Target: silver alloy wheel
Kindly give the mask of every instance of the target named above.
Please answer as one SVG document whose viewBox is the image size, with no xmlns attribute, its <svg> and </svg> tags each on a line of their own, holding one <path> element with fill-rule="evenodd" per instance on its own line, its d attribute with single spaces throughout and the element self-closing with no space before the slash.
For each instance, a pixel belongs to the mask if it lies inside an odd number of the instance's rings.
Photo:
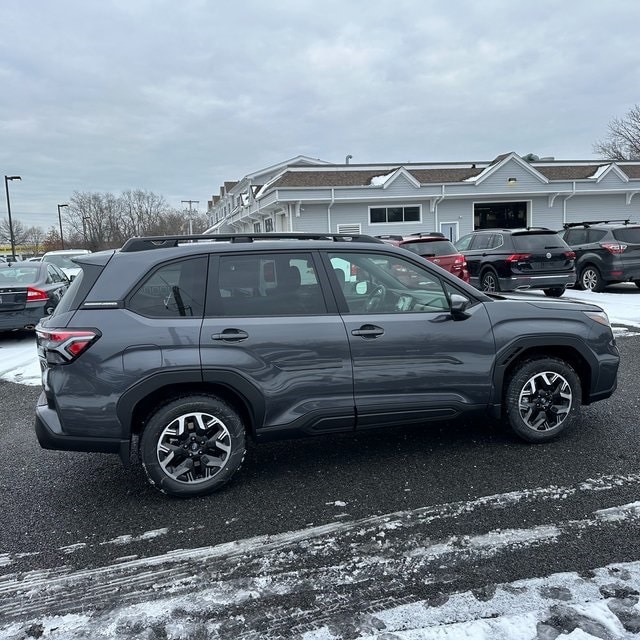
<svg viewBox="0 0 640 640">
<path fill-rule="evenodd" d="M 498 291 L 496 278 L 492 272 L 488 272 L 483 275 L 482 282 L 482 290 L 490 292 L 497 292 Z"/>
<path fill-rule="evenodd" d="M 556 428 L 563 423 L 568 416 L 572 406 L 573 397 L 571 387 L 566 378 L 554 371 L 543 371 L 535 374 L 524 384 L 519 396 L 519 413 L 524 423 L 531 429 L 535 431 L 548 431 Z"/>
<path fill-rule="evenodd" d="M 594 269 L 590 268 L 586 268 L 582 273 L 581 278 L 581 283 L 584 289 L 590 290 L 594 290 L 597 286 L 599 277 L 597 273 Z"/>
<path fill-rule="evenodd" d="M 208 481 L 222 470 L 230 457 L 231 449 L 231 437 L 228 429 L 220 419 L 210 414 L 199 412 L 193 412 L 179 416 L 163 429 L 157 442 L 156 451 L 159 464 L 166 475 L 175 480 L 187 484 L 195 484 Z"/>
</svg>

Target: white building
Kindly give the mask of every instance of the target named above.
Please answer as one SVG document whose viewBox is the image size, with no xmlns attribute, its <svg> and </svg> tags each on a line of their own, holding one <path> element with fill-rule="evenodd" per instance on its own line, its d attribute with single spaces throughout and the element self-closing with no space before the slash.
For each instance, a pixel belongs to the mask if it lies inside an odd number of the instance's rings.
<svg viewBox="0 0 640 640">
<path fill-rule="evenodd" d="M 562 161 L 508 153 L 486 162 L 381 164 L 372 165 L 336 164 L 301 156 L 247 175 L 238 182 L 226 182 L 209 203 L 210 233 L 249 232 L 315 232 L 380 234 L 406 234 L 419 231 L 441 231 L 454 240 L 475 229 L 496 227 L 505 228 L 538 226 L 561 230 L 563 223 L 590 220 L 628 219 L 640 220 L 640 161 Z"/>
</svg>

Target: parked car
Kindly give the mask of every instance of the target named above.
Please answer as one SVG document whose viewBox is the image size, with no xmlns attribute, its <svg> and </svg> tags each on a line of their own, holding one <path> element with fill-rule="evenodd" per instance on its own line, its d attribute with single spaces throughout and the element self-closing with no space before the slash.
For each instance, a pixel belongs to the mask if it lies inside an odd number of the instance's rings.
<svg viewBox="0 0 640 640">
<path fill-rule="evenodd" d="M 88 250 L 80 249 L 69 249 L 67 250 L 58 250 L 46 252 L 42 257 L 42 261 L 54 264 L 61 269 L 62 269 L 69 279 L 73 280 L 80 271 L 80 267 L 74 262 L 74 258 L 92 253 Z"/>
<path fill-rule="evenodd" d="M 26 259 L 27 262 L 41 262 L 42 260 L 42 256 L 34 256 Z"/>
<path fill-rule="evenodd" d="M 44 448 L 118 453 L 127 465 L 135 442 L 150 483 L 167 493 L 183 497 L 207 494 L 226 484 L 244 461 L 246 441 L 340 432 L 470 416 L 503 418 L 524 441 L 547 442 L 578 421 L 581 406 L 609 397 L 616 389 L 619 355 L 606 314 L 597 306 L 576 301 L 490 297 L 416 255 L 366 236 L 295 234 L 133 237 L 118 251 L 105 251 L 75 258 L 82 270 L 55 311 L 36 328 L 44 389 L 37 404 L 35 430 Z M 397 277 L 398 272 L 408 276 L 408 285 Z M 354 275 L 349 282 L 335 272 Z"/>
<path fill-rule="evenodd" d="M 565 224 L 560 235 L 576 254 L 577 284 L 578 288 L 601 292 L 607 285 L 622 282 L 632 281 L 640 288 L 640 224 L 625 220 L 604 220 Z"/>
<path fill-rule="evenodd" d="M 0 331 L 23 329 L 33 329 L 40 319 L 51 314 L 68 288 L 69 281 L 65 274 L 54 265 L 41 263 L 30 263 L 25 262 L 0 263 Z"/>
<path fill-rule="evenodd" d="M 382 235 L 375 236 L 387 243 L 397 246 L 415 253 L 439 266 L 468 283 L 469 275 L 465 258 L 443 234 L 436 232 L 411 234 L 406 237 L 402 236 Z"/>
<path fill-rule="evenodd" d="M 548 297 L 561 297 L 567 286 L 572 286 L 576 281 L 575 256 L 573 251 L 555 231 L 543 228 L 528 228 L 526 229 L 485 229 L 476 231 L 461 238 L 455 243 L 456 248 L 466 257 L 471 283 L 486 292 L 511 291 L 519 289 L 542 289 Z"/>
</svg>

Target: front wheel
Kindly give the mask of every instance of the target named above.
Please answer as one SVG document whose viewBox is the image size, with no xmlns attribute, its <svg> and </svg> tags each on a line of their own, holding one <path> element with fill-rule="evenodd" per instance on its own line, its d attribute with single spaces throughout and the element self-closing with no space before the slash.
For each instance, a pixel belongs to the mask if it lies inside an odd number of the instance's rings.
<svg viewBox="0 0 640 640">
<path fill-rule="evenodd" d="M 505 413 L 508 424 L 517 435 L 528 442 L 541 443 L 550 441 L 575 424 L 579 419 L 582 393 L 580 379 L 576 372 L 565 360 L 549 357 L 524 361 L 514 372 L 508 381 L 505 397 Z"/>
<path fill-rule="evenodd" d="M 545 289 L 543 290 L 545 295 L 549 297 L 556 297 L 554 298 L 561 297 L 564 293 L 566 288 L 562 287 L 555 287 L 557 288 L 553 288 Z"/>
<path fill-rule="evenodd" d="M 140 440 L 140 457 L 150 483 L 163 492 L 176 497 L 192 497 L 210 494 L 226 484 L 240 467 L 246 451 L 244 426 L 238 413 L 229 405 L 217 397 L 201 394 L 194 394 L 175 399 L 160 407 L 150 418 Z"/>
</svg>

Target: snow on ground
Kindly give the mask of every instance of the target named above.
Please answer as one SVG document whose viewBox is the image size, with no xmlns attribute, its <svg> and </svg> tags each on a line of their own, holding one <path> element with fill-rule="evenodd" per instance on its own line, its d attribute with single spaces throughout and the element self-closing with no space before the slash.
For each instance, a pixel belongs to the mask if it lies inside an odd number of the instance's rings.
<svg viewBox="0 0 640 640">
<path fill-rule="evenodd" d="M 616 286 L 603 293 L 596 293 L 569 289 L 562 298 L 580 300 L 595 304 L 601 307 L 608 315 L 617 337 L 640 335 L 640 290 L 633 284 L 621 284 Z M 22 384 L 34 386 L 41 385 L 41 376 L 34 339 L 27 334 L 21 333 L 18 339 L 6 339 L 0 342 L 0 379 Z"/>
</svg>

